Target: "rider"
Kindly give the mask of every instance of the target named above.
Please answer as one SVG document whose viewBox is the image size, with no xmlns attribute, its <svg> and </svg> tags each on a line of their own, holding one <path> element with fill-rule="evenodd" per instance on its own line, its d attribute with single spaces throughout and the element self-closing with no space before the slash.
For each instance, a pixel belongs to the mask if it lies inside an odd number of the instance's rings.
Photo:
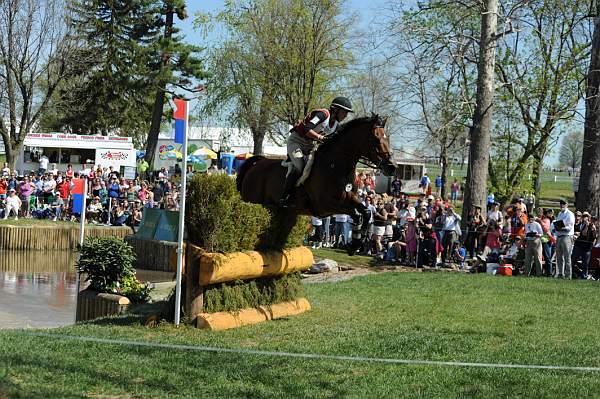
<svg viewBox="0 0 600 399">
<path fill-rule="evenodd" d="M 322 141 L 326 136 L 335 132 L 339 125 L 338 123 L 344 120 L 348 114 L 353 112 L 351 103 L 348 98 L 339 96 L 335 98 L 328 109 L 320 109 L 314 110 L 307 115 L 305 119 L 292 128 L 287 143 L 287 152 L 293 166 L 286 176 L 282 198 L 280 200 L 280 206 L 285 207 L 293 207 L 293 191 L 298 179 L 302 174 L 306 162 L 306 158 L 310 153 L 313 147 L 313 142 L 316 140 Z"/>
</svg>

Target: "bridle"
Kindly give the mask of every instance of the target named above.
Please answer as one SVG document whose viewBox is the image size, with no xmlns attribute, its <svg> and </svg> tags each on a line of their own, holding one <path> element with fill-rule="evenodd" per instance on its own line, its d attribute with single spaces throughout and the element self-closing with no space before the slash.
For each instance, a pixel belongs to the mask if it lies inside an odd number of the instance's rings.
<svg viewBox="0 0 600 399">
<path fill-rule="evenodd" d="M 369 138 L 369 142 L 376 144 L 377 163 L 375 164 L 369 159 L 365 156 L 360 156 L 360 162 L 367 166 L 371 168 L 377 169 L 381 169 L 384 163 L 390 160 L 391 154 L 388 152 L 383 151 L 383 150 L 379 144 L 379 137 L 384 136 L 385 138 L 385 126 L 378 124 L 373 126 L 371 134 Z M 374 139 L 377 139 L 377 142 L 374 142 Z"/>
</svg>

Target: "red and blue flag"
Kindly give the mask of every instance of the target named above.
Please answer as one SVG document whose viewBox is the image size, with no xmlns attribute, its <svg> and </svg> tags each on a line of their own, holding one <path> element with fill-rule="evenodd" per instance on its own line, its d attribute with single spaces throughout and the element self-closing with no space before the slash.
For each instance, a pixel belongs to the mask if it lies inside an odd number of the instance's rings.
<svg viewBox="0 0 600 399">
<path fill-rule="evenodd" d="M 174 112 L 175 126 L 175 137 L 174 141 L 179 144 L 183 144 L 186 127 L 187 119 L 186 121 L 188 101 L 180 99 L 175 99 L 174 102 L 176 108 Z"/>
<path fill-rule="evenodd" d="M 85 179 L 76 178 L 71 180 L 73 185 L 71 192 L 72 197 L 73 203 L 72 209 L 73 213 L 80 214 L 83 212 L 85 203 L 84 199 L 85 193 Z"/>
</svg>

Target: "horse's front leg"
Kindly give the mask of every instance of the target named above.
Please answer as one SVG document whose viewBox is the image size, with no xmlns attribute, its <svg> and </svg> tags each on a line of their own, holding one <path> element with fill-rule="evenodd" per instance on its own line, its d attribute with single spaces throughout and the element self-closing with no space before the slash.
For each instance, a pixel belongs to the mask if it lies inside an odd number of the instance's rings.
<svg viewBox="0 0 600 399">
<path fill-rule="evenodd" d="M 367 208 L 359 201 L 352 201 L 351 206 L 351 211 L 349 213 L 353 220 L 352 231 L 352 240 L 350 245 L 348 248 L 348 254 L 351 256 L 355 255 L 367 238 L 367 233 L 370 216 Z"/>
</svg>

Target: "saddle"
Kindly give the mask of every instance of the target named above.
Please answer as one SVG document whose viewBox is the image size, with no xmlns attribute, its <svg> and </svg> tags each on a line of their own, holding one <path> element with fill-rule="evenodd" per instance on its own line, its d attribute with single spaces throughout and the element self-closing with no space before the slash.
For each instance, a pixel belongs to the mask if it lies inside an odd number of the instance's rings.
<svg viewBox="0 0 600 399">
<path fill-rule="evenodd" d="M 315 153 L 319 146 L 317 141 L 313 146 L 312 150 L 306 158 L 305 166 L 300 177 L 296 183 L 296 187 L 298 187 L 304 183 L 309 177 L 314 163 Z M 281 165 L 289 170 L 288 171 L 287 174 L 291 173 L 292 169 L 293 169 L 293 165 L 290 159 L 289 154 L 286 159 L 286 160 L 282 161 Z"/>
</svg>

